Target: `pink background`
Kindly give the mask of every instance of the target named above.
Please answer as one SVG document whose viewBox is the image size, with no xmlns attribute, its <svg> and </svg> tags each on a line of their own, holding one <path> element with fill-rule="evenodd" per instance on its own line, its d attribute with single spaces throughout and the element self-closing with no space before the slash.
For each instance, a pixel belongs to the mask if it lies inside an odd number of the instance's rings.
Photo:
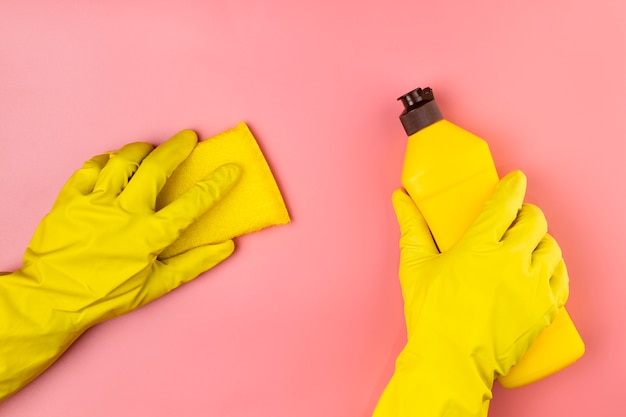
<svg viewBox="0 0 626 417">
<path fill-rule="evenodd" d="M 138 311 L 92 329 L 48 372 L 0 406 L 0 415 L 13 417 L 154 416 L 369 416 L 393 369 L 393 361 L 403 342 L 402 304 L 397 276 L 399 234 L 390 200 L 391 191 L 398 186 L 406 136 L 397 118 L 402 108 L 395 98 L 417 86 L 432 86 L 445 117 L 489 140 L 500 174 L 520 167 L 529 177 L 528 199 L 544 208 L 552 234 L 561 242 L 572 279 L 568 309 L 588 345 L 584 358 L 563 372 L 525 388 L 507 391 L 496 385 L 490 416 L 617 416 L 626 410 L 625 194 L 626 124 L 626 4 L 623 0 L 517 1 L 363 1 L 302 2 L 286 1 L 114 1 L 102 2 L 1 0 L 0 5 L 0 177 L 2 236 L 0 243 L 0 269 L 15 269 L 38 221 L 46 213 L 64 180 L 90 156 L 135 140 L 159 143 L 182 128 L 192 128 L 205 138 L 247 120 L 256 135 L 278 179 L 294 223 L 239 238 L 237 251 L 228 261 L 188 285 Z"/>
</svg>

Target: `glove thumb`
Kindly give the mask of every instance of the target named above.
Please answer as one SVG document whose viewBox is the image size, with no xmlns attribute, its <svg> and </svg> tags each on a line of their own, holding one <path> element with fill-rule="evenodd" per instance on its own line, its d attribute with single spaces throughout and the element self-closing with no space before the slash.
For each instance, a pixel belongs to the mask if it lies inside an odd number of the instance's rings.
<svg viewBox="0 0 626 417">
<path fill-rule="evenodd" d="M 209 270 L 230 256 L 234 251 L 235 246 L 233 240 L 228 240 L 220 243 L 200 246 L 178 255 L 160 261 L 155 264 L 156 269 L 145 286 L 145 293 L 142 298 L 142 305 L 157 298 L 192 280 L 201 274 Z"/>
<path fill-rule="evenodd" d="M 411 259 L 434 255 L 439 253 L 438 249 L 426 222 L 419 210 L 411 198 L 404 190 L 398 189 L 392 194 L 392 201 L 401 232 L 400 246 L 403 262 L 408 255 Z"/>
</svg>

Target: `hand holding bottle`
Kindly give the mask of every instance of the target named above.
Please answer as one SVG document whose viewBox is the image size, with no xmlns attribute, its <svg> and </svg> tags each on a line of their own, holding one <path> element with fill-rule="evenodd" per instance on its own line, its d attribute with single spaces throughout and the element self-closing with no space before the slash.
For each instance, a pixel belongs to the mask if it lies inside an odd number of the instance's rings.
<svg viewBox="0 0 626 417">
<path fill-rule="evenodd" d="M 405 307 L 408 342 L 397 360 L 395 372 L 376 409 L 375 416 L 401 416 L 405 415 L 436 416 L 486 416 L 494 378 L 507 372 L 523 355 L 542 330 L 552 322 L 568 298 L 568 277 L 558 244 L 547 232 L 547 221 L 538 207 L 523 203 L 527 178 L 519 171 L 515 171 L 501 180 L 494 193 L 470 227 L 457 243 L 443 254 L 438 251 L 425 220 L 409 196 L 401 190 L 394 192 L 393 201 L 402 233 L 400 244 L 401 250 L 400 277 Z"/>
</svg>

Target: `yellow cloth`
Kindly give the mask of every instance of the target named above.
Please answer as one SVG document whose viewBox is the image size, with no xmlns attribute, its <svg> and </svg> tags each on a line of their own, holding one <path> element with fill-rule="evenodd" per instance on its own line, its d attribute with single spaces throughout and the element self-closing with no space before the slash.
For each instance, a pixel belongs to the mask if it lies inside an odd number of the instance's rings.
<svg viewBox="0 0 626 417">
<path fill-rule="evenodd" d="M 241 176 L 236 187 L 209 211 L 183 232 L 178 240 L 162 252 L 160 257 L 164 259 L 205 244 L 219 242 L 275 225 L 288 223 L 290 218 L 279 189 L 271 171 L 254 137 L 245 123 L 240 123 L 238 126 L 199 143 L 191 154 L 174 172 L 157 198 L 157 209 L 163 207 L 175 199 L 214 169 L 225 163 L 234 163 L 242 168 Z"/>
</svg>

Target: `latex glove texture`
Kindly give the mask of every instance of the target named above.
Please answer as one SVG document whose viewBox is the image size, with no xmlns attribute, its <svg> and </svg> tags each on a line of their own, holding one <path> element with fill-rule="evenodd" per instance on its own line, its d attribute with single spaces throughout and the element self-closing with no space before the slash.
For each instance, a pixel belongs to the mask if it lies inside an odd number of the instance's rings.
<svg viewBox="0 0 626 417">
<path fill-rule="evenodd" d="M 481 416 L 487 413 L 494 378 L 507 372 L 523 355 L 543 329 L 551 323 L 568 298 L 568 276 L 559 246 L 547 232 L 547 222 L 541 210 L 536 206 L 523 203 L 526 187 L 526 177 L 518 170 L 501 179 L 493 195 L 475 221 L 454 247 L 440 254 L 418 209 L 407 194 L 400 189 L 393 194 L 393 201 L 401 231 L 401 257 L 399 273 L 403 297 L 407 331 L 407 344 L 397 359 L 395 372 L 376 409 L 374 416 Z"/>
<path fill-rule="evenodd" d="M 168 259 L 159 259 L 160 252 L 175 241 L 182 231 L 226 194 L 239 178 L 239 168 L 235 165 L 221 166 L 179 198 L 159 211 L 155 211 L 156 197 L 173 170 L 191 153 L 197 142 L 196 133 L 188 130 L 181 132 L 155 149 L 152 145 L 140 142 L 128 144 L 118 151 L 97 156 L 86 162 L 66 183 L 48 215 L 41 221 L 24 255 L 22 269 L 0 277 L 0 399 L 4 399 L 28 383 L 56 360 L 80 334 L 95 324 L 133 310 L 161 296 L 211 268 L 229 256 L 235 248 L 232 241 L 200 247 Z"/>
</svg>

